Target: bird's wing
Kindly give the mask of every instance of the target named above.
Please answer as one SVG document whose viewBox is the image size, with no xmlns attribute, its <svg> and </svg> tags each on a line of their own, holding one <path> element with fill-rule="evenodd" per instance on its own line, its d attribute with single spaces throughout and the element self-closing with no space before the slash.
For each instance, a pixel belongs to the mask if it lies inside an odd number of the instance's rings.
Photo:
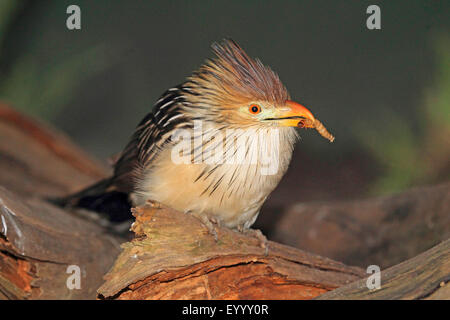
<svg viewBox="0 0 450 320">
<path fill-rule="evenodd" d="M 180 107 L 184 101 L 184 91 L 181 85 L 170 89 L 165 92 L 156 103 L 152 112 L 146 115 L 138 125 L 128 144 L 122 152 L 115 165 L 114 172 L 114 185 L 120 190 L 124 192 L 129 192 L 133 191 L 136 178 L 142 173 L 142 169 L 147 168 L 161 149 L 171 142 L 171 134 L 174 129 L 180 127 L 180 125 L 187 124 L 187 121 Z"/>
</svg>

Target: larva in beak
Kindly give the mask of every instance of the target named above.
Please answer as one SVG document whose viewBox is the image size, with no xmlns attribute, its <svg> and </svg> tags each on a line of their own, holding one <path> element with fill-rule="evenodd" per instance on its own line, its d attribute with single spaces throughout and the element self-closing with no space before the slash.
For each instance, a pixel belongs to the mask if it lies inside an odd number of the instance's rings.
<svg viewBox="0 0 450 320">
<path fill-rule="evenodd" d="M 328 131 L 322 123 L 317 119 L 312 120 L 310 119 L 304 118 L 306 119 L 302 119 L 298 124 L 298 127 L 303 128 L 312 128 L 316 129 L 321 136 L 332 142 L 335 140 L 335 137 L 330 133 Z"/>
</svg>

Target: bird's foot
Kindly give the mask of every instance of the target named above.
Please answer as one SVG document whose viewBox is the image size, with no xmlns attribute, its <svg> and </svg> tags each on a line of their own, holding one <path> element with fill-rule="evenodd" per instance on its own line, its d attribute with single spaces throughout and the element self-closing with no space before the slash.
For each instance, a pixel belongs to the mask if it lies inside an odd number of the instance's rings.
<svg viewBox="0 0 450 320">
<path fill-rule="evenodd" d="M 200 220 L 207 229 L 209 234 L 213 236 L 216 242 L 218 241 L 218 234 L 216 229 L 212 221 L 204 214 L 192 212 L 190 212 L 191 214 Z"/>
<path fill-rule="evenodd" d="M 264 249 L 264 255 L 266 256 L 268 255 L 269 247 L 268 241 L 266 236 L 258 229 L 254 229 L 248 228 L 240 231 L 245 234 L 253 237 L 257 239 L 259 242 L 260 247 Z"/>
</svg>

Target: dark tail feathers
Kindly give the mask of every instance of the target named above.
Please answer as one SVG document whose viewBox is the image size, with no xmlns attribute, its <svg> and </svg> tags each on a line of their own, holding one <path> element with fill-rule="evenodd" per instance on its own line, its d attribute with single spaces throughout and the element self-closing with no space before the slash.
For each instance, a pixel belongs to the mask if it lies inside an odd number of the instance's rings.
<svg viewBox="0 0 450 320">
<path fill-rule="evenodd" d="M 113 190 L 113 182 L 111 178 L 107 178 L 96 183 L 78 192 L 65 197 L 48 199 L 52 203 L 62 207 L 79 207 L 104 214 L 111 222 L 121 222 L 132 218 L 130 210 L 131 206 L 127 193 Z"/>
</svg>

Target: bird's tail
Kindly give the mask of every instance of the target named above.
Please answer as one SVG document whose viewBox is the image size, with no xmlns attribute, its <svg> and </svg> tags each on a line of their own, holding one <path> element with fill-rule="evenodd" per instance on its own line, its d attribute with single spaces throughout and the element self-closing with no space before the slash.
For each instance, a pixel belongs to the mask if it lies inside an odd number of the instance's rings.
<svg viewBox="0 0 450 320">
<path fill-rule="evenodd" d="M 76 193 L 60 198 L 47 199 L 52 203 L 62 207 L 78 207 L 87 209 L 101 214 L 107 218 L 110 222 L 120 222 L 128 220 L 132 218 L 131 211 L 130 213 L 131 203 L 128 196 L 128 193 L 116 190 L 114 180 L 113 178 L 107 178 L 96 183 Z"/>
</svg>

